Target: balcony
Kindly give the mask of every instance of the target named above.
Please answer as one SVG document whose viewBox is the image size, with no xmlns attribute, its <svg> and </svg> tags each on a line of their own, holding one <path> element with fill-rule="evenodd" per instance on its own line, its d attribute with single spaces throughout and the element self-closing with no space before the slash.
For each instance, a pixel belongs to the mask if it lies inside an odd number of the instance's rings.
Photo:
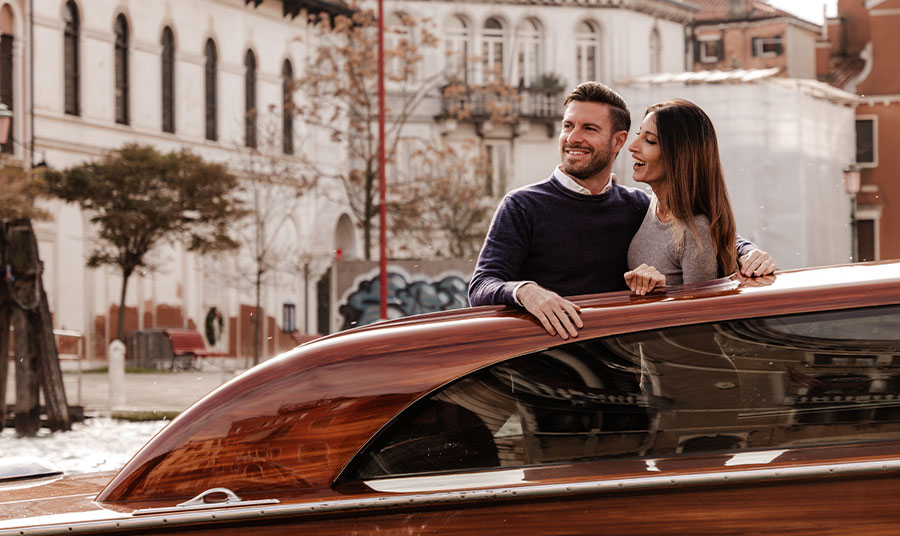
<svg viewBox="0 0 900 536">
<path fill-rule="evenodd" d="M 437 119 L 453 119 L 463 122 L 467 121 L 479 123 L 489 121 L 505 123 L 517 123 L 521 121 L 544 124 L 554 129 L 563 116 L 564 107 L 565 89 L 561 87 L 527 87 L 513 88 L 505 86 L 465 86 L 458 83 L 442 87 L 441 113 Z"/>
</svg>

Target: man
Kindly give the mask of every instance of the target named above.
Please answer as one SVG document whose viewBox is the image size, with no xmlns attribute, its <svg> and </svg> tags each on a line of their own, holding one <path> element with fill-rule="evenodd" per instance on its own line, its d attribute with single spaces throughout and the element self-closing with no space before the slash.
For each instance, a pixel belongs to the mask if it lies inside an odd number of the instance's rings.
<svg viewBox="0 0 900 536">
<path fill-rule="evenodd" d="M 561 297 L 625 289 L 626 258 L 630 242 L 640 226 L 649 206 L 649 197 L 642 191 L 617 185 L 611 171 L 614 160 L 625 143 L 631 120 L 625 101 L 610 88 L 598 82 L 585 82 L 574 89 L 564 103 L 566 107 L 559 138 L 560 164 L 549 179 L 513 191 L 507 194 L 496 211 L 469 287 L 470 305 L 502 304 L 523 306 L 540 321 L 549 334 L 563 338 L 574 337 L 583 325 L 576 305 Z M 772 258 L 748 242 L 739 239 L 740 270 L 744 276 L 765 275 L 776 270 Z"/>
</svg>

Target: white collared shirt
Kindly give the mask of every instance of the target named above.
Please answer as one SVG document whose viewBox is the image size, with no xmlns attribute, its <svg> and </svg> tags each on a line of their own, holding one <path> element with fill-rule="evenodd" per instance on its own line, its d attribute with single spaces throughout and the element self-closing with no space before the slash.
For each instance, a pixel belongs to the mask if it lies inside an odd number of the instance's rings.
<svg viewBox="0 0 900 536">
<path fill-rule="evenodd" d="M 610 190 L 615 179 L 615 175 L 611 173 L 608 182 L 600 193 L 596 194 L 592 194 L 591 191 L 581 185 L 561 169 L 561 165 L 554 169 L 553 177 L 566 188 L 576 193 L 584 195 L 601 195 L 606 193 Z"/>
</svg>

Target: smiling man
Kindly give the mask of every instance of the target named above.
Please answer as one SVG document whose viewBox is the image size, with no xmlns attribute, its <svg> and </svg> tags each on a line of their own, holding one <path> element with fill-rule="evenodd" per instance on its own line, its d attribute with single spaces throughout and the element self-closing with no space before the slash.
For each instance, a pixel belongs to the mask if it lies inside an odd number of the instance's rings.
<svg viewBox="0 0 900 536">
<path fill-rule="evenodd" d="M 611 172 L 614 160 L 625 143 L 631 120 L 625 101 L 615 92 L 600 82 L 584 82 L 574 89 L 565 100 L 565 111 L 559 138 L 560 163 L 551 176 L 543 181 L 509 192 L 501 202 L 495 214 L 469 287 L 470 305 L 502 304 L 522 306 L 537 318 L 548 332 L 566 339 L 577 334 L 577 329 L 583 327 L 577 306 L 561 297 L 626 289 L 624 275 L 627 270 L 627 251 L 632 238 L 640 226 L 649 206 L 649 197 L 642 191 L 617 184 Z M 745 275 L 763 275 L 775 270 L 774 263 L 768 255 L 747 242 L 741 242 L 741 272 Z"/>
</svg>

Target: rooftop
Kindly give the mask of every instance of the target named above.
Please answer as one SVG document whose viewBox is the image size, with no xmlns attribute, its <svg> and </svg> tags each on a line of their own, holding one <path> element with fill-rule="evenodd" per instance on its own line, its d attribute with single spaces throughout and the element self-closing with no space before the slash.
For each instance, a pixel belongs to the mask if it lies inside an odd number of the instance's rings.
<svg viewBox="0 0 900 536">
<path fill-rule="evenodd" d="M 774 18 L 787 17 L 811 24 L 814 24 L 793 14 L 770 5 L 762 0 L 688 0 L 700 8 L 695 20 L 699 22 L 744 21 L 753 21 Z"/>
</svg>

